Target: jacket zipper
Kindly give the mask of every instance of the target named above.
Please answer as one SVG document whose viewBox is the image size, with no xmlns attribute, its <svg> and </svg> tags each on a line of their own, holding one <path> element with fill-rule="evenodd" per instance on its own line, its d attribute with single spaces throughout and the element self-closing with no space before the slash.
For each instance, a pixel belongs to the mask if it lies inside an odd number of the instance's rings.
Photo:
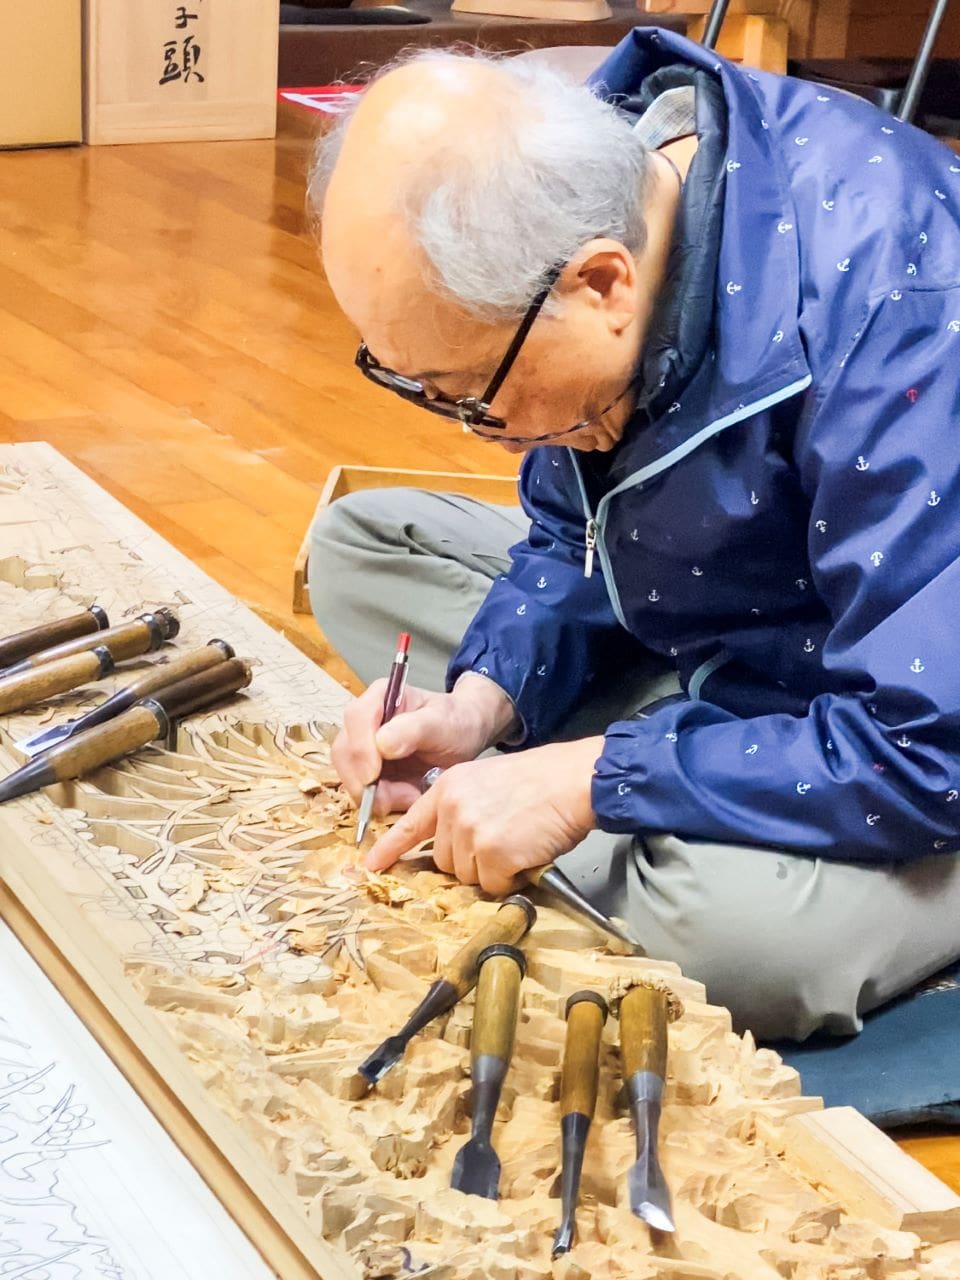
<svg viewBox="0 0 960 1280">
<path fill-rule="evenodd" d="M 598 527 L 595 519 L 591 516 L 586 520 L 585 533 L 585 559 L 584 574 L 585 578 L 592 578 L 595 551 L 597 544 Z"/>
<path fill-rule="evenodd" d="M 586 520 L 584 577 L 592 577 L 595 554 L 599 555 L 604 570 L 606 586 L 615 615 L 622 626 L 627 627 L 626 621 L 611 567 L 608 562 L 602 536 L 605 513 L 612 499 L 626 490 L 633 488 L 674 465 L 719 432 L 749 417 L 798 394 L 810 385 L 812 378 L 810 374 L 748 405 L 741 405 L 733 412 L 703 428 L 671 451 L 636 471 L 613 489 L 602 495 L 595 513 L 590 504 L 575 450 L 567 448 L 577 482 Z"/>
</svg>

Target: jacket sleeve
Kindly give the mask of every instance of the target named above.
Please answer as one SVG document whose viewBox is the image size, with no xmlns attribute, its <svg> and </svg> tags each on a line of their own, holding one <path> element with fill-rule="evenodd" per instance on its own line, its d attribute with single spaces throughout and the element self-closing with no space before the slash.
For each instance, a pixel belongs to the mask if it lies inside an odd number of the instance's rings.
<svg viewBox="0 0 960 1280">
<path fill-rule="evenodd" d="M 565 449 L 543 447 L 527 455 L 521 472 L 519 497 L 531 523 L 528 538 L 511 548 L 511 570 L 496 580 L 465 635 L 446 675 L 449 690 L 463 672 L 474 671 L 490 678 L 512 698 L 523 727 L 507 744 L 512 748 L 531 747 L 547 741 L 579 705 L 641 657 L 643 648 L 619 623 L 612 611 L 598 556 L 589 577 L 585 576 L 586 516 L 582 513 L 573 466 Z"/>
<path fill-rule="evenodd" d="M 811 505 L 808 540 L 813 580 L 833 619 L 822 655 L 833 685 L 851 692 L 817 696 L 805 717 L 777 715 L 740 719 L 704 701 L 664 707 L 645 721 L 618 723 L 609 730 L 593 782 L 593 802 L 600 826 L 609 832 L 674 832 L 712 841 L 770 846 L 851 861 L 897 862 L 960 847 L 960 287 L 940 290 L 894 291 L 869 308 L 847 354 L 823 383 L 798 430 L 793 455 Z"/>
</svg>

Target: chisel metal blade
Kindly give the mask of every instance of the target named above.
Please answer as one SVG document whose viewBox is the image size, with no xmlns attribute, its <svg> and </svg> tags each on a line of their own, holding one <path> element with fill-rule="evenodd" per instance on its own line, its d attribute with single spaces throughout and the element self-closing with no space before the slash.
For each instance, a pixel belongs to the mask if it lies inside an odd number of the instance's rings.
<svg viewBox="0 0 960 1280">
<path fill-rule="evenodd" d="M 82 716 L 51 728 L 22 741 L 17 744 L 18 749 L 30 758 L 68 739 L 86 727 L 82 722 Z"/>
<path fill-rule="evenodd" d="M 452 1008 L 461 998 L 457 987 L 451 982 L 441 978 L 432 984 L 426 996 L 399 1032 L 387 1038 L 358 1067 L 359 1074 L 371 1085 L 376 1085 L 386 1072 L 400 1060 L 412 1038 L 433 1020 Z"/>
<path fill-rule="evenodd" d="M 628 1172 L 628 1189 L 631 1211 L 653 1228 L 663 1232 L 675 1232 L 670 1193 L 665 1181 L 653 1145 L 649 1143 Z"/>
</svg>

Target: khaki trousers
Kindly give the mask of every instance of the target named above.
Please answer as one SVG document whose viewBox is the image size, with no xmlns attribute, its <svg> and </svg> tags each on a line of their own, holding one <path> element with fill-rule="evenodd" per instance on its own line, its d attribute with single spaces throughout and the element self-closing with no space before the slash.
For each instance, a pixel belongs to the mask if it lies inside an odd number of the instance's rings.
<svg viewBox="0 0 960 1280">
<path fill-rule="evenodd" d="M 905 865 L 856 865 L 750 847 L 719 846 L 666 835 L 613 836 L 596 830 L 559 865 L 601 909 L 627 919 L 651 957 L 676 961 L 687 975 L 705 983 L 710 1000 L 729 1007 L 739 1030 L 750 1028 L 758 1037 L 803 1039 L 817 1029 L 840 1035 L 858 1032 L 864 1014 L 960 956 L 960 857 L 927 857 Z M 313 611 L 327 636 L 365 683 L 385 674 L 399 629 L 413 632 L 410 680 L 424 687 L 442 689 L 447 662 L 497 574 L 509 568 L 508 547 L 525 536 L 526 524 L 520 508 L 497 508 L 459 496 L 391 488 L 348 495 L 317 515 L 311 535 L 310 584 Z M 562 737 L 595 734 L 676 688 L 675 678 L 651 657 L 649 665 L 624 673 L 620 687 L 603 702 L 590 704 L 567 728 Z"/>
</svg>

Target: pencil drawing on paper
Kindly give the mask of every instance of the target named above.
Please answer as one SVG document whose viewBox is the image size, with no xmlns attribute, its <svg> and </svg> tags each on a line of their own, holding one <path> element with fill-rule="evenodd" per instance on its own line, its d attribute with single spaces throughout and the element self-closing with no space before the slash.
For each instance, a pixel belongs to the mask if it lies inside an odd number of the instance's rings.
<svg viewBox="0 0 960 1280">
<path fill-rule="evenodd" d="M 108 1232 L 97 1220 L 95 1210 L 78 1202 L 85 1177 L 84 1153 L 109 1145 L 72 1083 L 67 1083 L 56 1062 L 39 1058 L 21 1028 L 0 1014 L 0 1275 L 50 1278 L 96 1275 L 112 1280 L 124 1280 L 130 1273 L 113 1257 Z"/>
</svg>

